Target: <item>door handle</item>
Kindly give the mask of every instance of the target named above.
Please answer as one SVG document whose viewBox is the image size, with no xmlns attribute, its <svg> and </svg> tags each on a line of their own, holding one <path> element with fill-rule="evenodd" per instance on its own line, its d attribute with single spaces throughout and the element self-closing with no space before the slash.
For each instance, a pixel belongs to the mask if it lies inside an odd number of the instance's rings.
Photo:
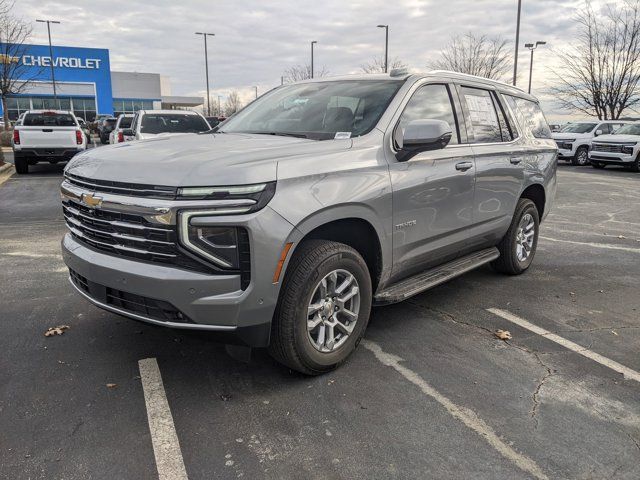
<svg viewBox="0 0 640 480">
<path fill-rule="evenodd" d="M 522 162 L 523 158 L 521 157 L 510 157 L 510 163 L 514 165 L 517 165 Z"/>
<path fill-rule="evenodd" d="M 460 162 L 455 165 L 456 170 L 460 171 L 464 171 L 463 172 L 472 168 L 473 167 L 473 163 L 471 162 Z"/>
</svg>

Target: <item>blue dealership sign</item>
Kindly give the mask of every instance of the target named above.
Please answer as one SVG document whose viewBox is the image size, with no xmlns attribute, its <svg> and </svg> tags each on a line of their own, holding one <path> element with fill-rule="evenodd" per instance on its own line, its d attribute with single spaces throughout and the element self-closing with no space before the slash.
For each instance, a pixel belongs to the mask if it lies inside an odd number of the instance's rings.
<svg viewBox="0 0 640 480">
<path fill-rule="evenodd" d="M 94 85 L 97 109 L 97 113 L 108 114 L 113 114 L 113 104 L 109 53 L 109 49 L 103 49 L 57 46 L 53 46 L 53 59 L 51 57 L 48 45 L 24 45 L 20 50 L 20 57 L 6 61 L 17 61 L 26 67 L 29 72 L 25 77 L 37 81 L 51 82 L 51 65 L 53 65 L 56 83 L 82 83 Z"/>
</svg>

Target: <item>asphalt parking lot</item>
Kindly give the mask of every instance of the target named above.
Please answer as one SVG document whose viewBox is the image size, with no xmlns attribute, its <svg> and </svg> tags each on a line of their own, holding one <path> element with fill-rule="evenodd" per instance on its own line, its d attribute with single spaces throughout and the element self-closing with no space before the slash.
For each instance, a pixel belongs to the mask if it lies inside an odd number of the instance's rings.
<svg viewBox="0 0 640 480">
<path fill-rule="evenodd" d="M 543 227 L 533 268 L 520 277 L 505 277 L 483 268 L 400 304 L 374 309 L 366 339 L 349 362 L 335 372 L 316 378 L 303 377 L 278 365 L 263 351 L 254 351 L 250 364 L 236 361 L 206 335 L 167 330 L 134 322 L 94 308 L 72 291 L 58 246 L 64 231 L 58 192 L 62 166 L 40 165 L 29 176 L 13 176 L 0 186 L 0 267 L 2 282 L 0 353 L 0 477 L 10 479 L 156 479 L 163 452 L 154 452 L 139 363 L 142 359 L 157 359 L 177 435 L 183 464 L 190 479 L 231 478 L 263 479 L 565 478 L 586 479 L 640 479 L 640 175 L 613 168 L 598 170 L 560 165 L 556 205 Z M 69 325 L 63 336 L 44 337 L 47 327 Z M 509 330 L 514 338 L 505 342 L 492 335 L 496 329 Z M 576 343 L 578 352 L 552 339 Z"/>
</svg>

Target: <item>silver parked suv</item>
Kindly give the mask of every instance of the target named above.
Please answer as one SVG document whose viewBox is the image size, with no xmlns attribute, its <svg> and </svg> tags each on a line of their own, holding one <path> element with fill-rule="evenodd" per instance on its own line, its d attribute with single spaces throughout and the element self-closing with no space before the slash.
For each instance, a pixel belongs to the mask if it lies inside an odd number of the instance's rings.
<svg viewBox="0 0 640 480">
<path fill-rule="evenodd" d="M 94 149 L 76 156 L 66 168 L 61 190 L 68 230 L 61 245 L 72 283 L 79 293 L 99 307 L 131 318 L 162 326 L 220 332 L 223 339 L 254 347 L 268 346 L 274 358 L 305 374 L 318 374 L 336 367 L 356 348 L 366 329 L 372 306 L 400 301 L 488 262 L 498 271 L 517 275 L 529 268 L 536 250 L 539 224 L 552 206 L 556 188 L 557 149 L 537 100 L 519 89 L 497 82 L 449 72 L 410 75 L 394 71 L 389 75 L 370 75 L 314 80 L 279 87 L 258 99 L 213 131 L 195 135 L 176 135 Z"/>
</svg>

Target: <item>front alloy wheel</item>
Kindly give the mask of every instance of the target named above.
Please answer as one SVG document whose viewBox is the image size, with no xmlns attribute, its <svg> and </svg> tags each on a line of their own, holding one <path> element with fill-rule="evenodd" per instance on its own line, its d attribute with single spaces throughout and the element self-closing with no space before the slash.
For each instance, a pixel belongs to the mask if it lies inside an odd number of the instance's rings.
<svg viewBox="0 0 640 480">
<path fill-rule="evenodd" d="M 270 353 L 276 360 L 304 374 L 315 375 L 330 371 L 345 361 L 355 349 L 364 334 L 370 315 L 372 299 L 372 289 L 371 278 L 367 264 L 359 253 L 349 245 L 327 240 L 309 240 L 302 243 L 295 251 L 288 265 L 272 323 Z"/>
<path fill-rule="evenodd" d="M 312 296 L 308 308 L 307 331 L 312 344 L 319 352 L 329 352 L 339 349 L 353 332 L 357 322 L 360 305 L 360 296 L 358 283 L 354 276 L 346 270 L 339 269 L 331 272 L 318 283 Z"/>
</svg>

